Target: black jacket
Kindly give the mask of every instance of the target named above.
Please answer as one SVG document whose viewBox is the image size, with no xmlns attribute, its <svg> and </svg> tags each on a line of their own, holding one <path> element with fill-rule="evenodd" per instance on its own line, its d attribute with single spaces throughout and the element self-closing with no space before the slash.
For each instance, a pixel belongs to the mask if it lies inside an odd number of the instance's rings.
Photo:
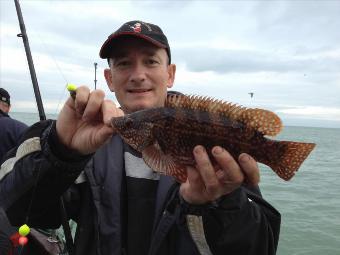
<svg viewBox="0 0 340 255">
<path fill-rule="evenodd" d="M 6 113 L 0 110 L 0 162 L 4 155 L 11 149 L 16 146 L 23 132 L 26 130 L 27 126 L 23 123 L 14 119 L 10 118 L 10 116 Z"/>
<path fill-rule="evenodd" d="M 122 191 L 121 186 L 124 176 L 123 142 L 119 136 L 115 136 L 93 155 L 81 156 L 63 147 L 59 142 L 56 135 L 55 126 L 52 121 L 45 121 L 33 126 L 25 135 L 25 141 L 18 148 L 23 154 L 17 153 L 15 163 L 6 169 L 6 164 L 0 171 L 8 172 L 0 181 L 0 204 L 7 212 L 8 216 L 13 224 L 19 225 L 25 222 L 25 216 L 29 215 L 29 225 L 33 227 L 48 228 L 59 227 L 61 222 L 59 196 L 64 193 L 68 215 L 74 219 L 78 224 L 75 242 L 76 254 L 100 254 L 105 255 L 124 254 L 124 242 L 122 237 L 124 232 L 122 209 Z M 194 254 L 275 254 L 278 242 L 280 226 L 280 214 L 262 198 L 258 188 L 250 189 L 243 187 L 224 197 L 217 203 L 200 206 L 193 206 L 185 203 L 178 196 L 179 185 L 169 176 L 161 176 L 158 187 L 156 206 L 156 212 L 149 254 L 175 255 Z"/>
<path fill-rule="evenodd" d="M 15 147 L 19 142 L 19 140 L 22 134 L 27 128 L 25 124 L 21 122 L 11 118 L 8 114 L 0 110 L 0 164 L 1 166 L 2 159 L 8 151 Z M 8 250 L 10 247 L 10 242 L 9 237 L 18 230 L 17 228 L 11 227 L 9 223 L 2 210 L 0 206 L 0 255 L 2 250 Z M 0 173 L 0 179 L 1 177 L 1 171 Z"/>
</svg>

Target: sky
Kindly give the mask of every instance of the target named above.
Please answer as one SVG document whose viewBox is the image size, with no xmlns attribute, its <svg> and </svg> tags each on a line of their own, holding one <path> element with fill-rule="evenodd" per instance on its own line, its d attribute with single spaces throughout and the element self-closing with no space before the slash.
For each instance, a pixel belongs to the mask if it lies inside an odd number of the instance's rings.
<svg viewBox="0 0 340 255">
<path fill-rule="evenodd" d="M 141 20 L 159 25 L 167 36 L 171 47 L 172 60 L 177 66 L 176 79 L 173 89 L 188 94 L 207 96 L 249 107 L 262 108 L 276 112 L 286 125 L 326 127 L 340 127 L 340 1 L 296 1 L 160 1 L 52 1 L 20 0 L 21 5 L 45 112 L 50 113 L 58 113 L 68 95 L 65 88 L 67 83 L 86 85 L 93 89 L 95 76 L 94 63 L 97 63 L 97 87 L 105 91 L 108 98 L 116 101 L 115 97 L 107 88 L 102 71 L 107 67 L 107 61 L 99 58 L 99 49 L 108 36 L 128 20 Z M 16 36 L 21 32 L 13 0 L 0 0 L 0 85 L 11 93 L 12 111 L 21 112 L 37 112 L 36 103 L 22 39 Z M 252 98 L 249 93 L 254 93 Z"/>
</svg>

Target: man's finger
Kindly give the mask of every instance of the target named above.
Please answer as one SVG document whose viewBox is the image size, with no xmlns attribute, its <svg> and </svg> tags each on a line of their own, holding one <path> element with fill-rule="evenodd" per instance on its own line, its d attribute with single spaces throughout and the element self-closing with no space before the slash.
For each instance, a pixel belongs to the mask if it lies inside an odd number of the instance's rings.
<svg viewBox="0 0 340 255">
<path fill-rule="evenodd" d="M 215 146 L 212 150 L 212 153 L 216 160 L 220 166 L 223 173 L 223 178 L 226 183 L 237 183 L 241 184 L 243 182 L 244 178 L 243 172 L 241 171 L 240 167 L 232 156 L 226 150 L 219 146 Z M 219 176 L 222 176 L 222 174 L 219 174 Z"/>
<path fill-rule="evenodd" d="M 103 104 L 102 105 L 103 121 L 106 125 L 111 127 L 111 120 L 113 117 L 117 117 L 124 116 L 124 112 L 120 109 L 116 107 L 115 103 L 110 100 L 104 100 Z"/>
<path fill-rule="evenodd" d="M 87 104 L 84 111 L 83 118 L 85 120 L 94 119 L 99 117 L 99 113 L 101 117 L 102 116 L 101 111 L 102 104 L 105 96 L 105 93 L 101 90 L 94 90 L 94 91 L 90 93 Z"/>
<path fill-rule="evenodd" d="M 194 155 L 196 163 L 196 167 L 199 172 L 202 179 L 206 188 L 207 193 L 212 197 L 216 196 L 216 194 L 218 194 L 220 190 L 220 184 L 215 173 L 215 170 L 204 147 L 199 145 L 194 148 Z"/>
<path fill-rule="evenodd" d="M 249 155 L 245 153 L 243 153 L 240 155 L 238 160 L 241 166 L 241 168 L 244 173 L 246 177 L 247 184 L 252 185 L 257 185 L 260 181 L 260 175 L 258 165 L 256 161 Z"/>
<path fill-rule="evenodd" d="M 81 86 L 77 88 L 76 93 L 75 102 L 75 106 L 76 112 L 79 117 L 83 116 L 84 111 L 88 102 L 88 101 L 90 95 L 90 91 L 88 87 L 84 86 Z"/>
<path fill-rule="evenodd" d="M 198 171 L 194 168 L 190 166 L 188 166 L 186 167 L 187 171 L 187 180 L 191 188 L 191 189 L 196 190 L 202 189 L 203 186 L 204 188 L 204 183 L 203 185 L 202 180 Z"/>
<path fill-rule="evenodd" d="M 96 143 L 100 145 L 104 143 L 113 135 L 114 131 L 112 128 L 105 125 L 103 125 L 98 131 L 96 138 Z"/>
<path fill-rule="evenodd" d="M 194 167 L 188 166 L 186 167 L 188 176 L 186 182 L 181 184 L 180 189 L 180 193 L 184 200 L 192 204 L 200 204 L 200 203 L 202 199 L 202 194 L 204 193 L 205 187 L 203 183 L 199 173 Z"/>
</svg>

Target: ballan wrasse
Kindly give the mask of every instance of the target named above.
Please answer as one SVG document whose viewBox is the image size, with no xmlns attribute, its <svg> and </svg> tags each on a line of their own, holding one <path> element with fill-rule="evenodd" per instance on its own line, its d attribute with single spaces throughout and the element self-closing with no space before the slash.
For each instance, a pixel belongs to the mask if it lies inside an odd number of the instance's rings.
<svg viewBox="0 0 340 255">
<path fill-rule="evenodd" d="M 270 139 L 264 136 L 275 136 L 282 130 L 282 122 L 277 115 L 267 110 L 246 108 L 238 105 L 209 98 L 193 96 L 177 95 L 168 95 L 165 107 L 147 109 L 128 114 L 122 117 L 112 118 L 112 127 L 118 132 L 125 142 L 141 153 L 146 164 L 155 171 L 168 175 L 174 176 L 179 182 L 185 182 L 187 177 L 186 165 L 195 165 L 193 149 L 196 145 L 203 145 L 214 163 L 211 153 L 211 149 L 217 145 L 225 148 L 236 160 L 241 153 L 248 153 L 257 161 L 267 165 L 283 179 L 288 180 L 292 178 L 302 163 L 313 149 L 316 144 L 288 141 L 278 141 Z"/>
</svg>

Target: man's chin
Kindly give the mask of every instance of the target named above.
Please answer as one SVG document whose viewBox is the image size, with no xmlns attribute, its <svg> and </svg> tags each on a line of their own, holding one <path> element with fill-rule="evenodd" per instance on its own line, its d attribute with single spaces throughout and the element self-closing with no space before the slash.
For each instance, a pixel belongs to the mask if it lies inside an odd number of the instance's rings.
<svg viewBox="0 0 340 255">
<path fill-rule="evenodd" d="M 151 108 L 156 107 L 151 104 L 136 104 L 138 105 L 127 106 L 124 110 L 124 112 L 129 113 L 130 113 L 142 110 Z"/>
</svg>

